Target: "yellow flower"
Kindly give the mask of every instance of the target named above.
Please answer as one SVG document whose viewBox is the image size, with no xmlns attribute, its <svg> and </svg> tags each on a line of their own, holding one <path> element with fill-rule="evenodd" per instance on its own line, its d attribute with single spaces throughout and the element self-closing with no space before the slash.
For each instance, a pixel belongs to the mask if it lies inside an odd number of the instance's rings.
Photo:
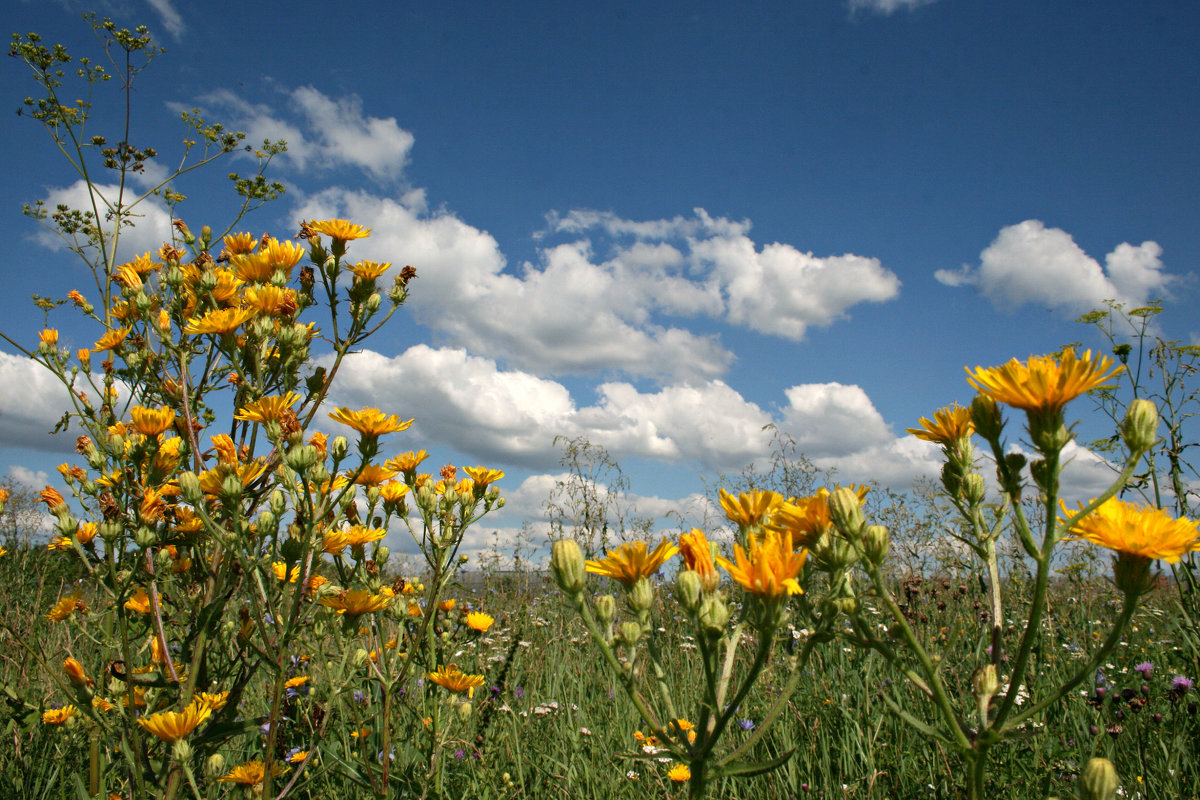
<svg viewBox="0 0 1200 800">
<path fill-rule="evenodd" d="M 149 596 L 144 588 L 139 587 L 124 603 L 124 608 L 136 613 L 149 614 L 151 609 Z"/>
<path fill-rule="evenodd" d="M 345 590 L 339 593 L 322 598 L 318 601 L 321 605 L 334 609 L 337 614 L 354 617 L 367 613 L 385 610 L 392 602 L 392 598 L 375 594 L 362 590 Z"/>
<path fill-rule="evenodd" d="M 171 428 L 175 420 L 175 413 L 173 409 L 165 406 L 155 409 L 138 406 L 133 406 L 130 411 L 132 421 L 130 427 L 137 432 L 147 436 L 157 436 Z"/>
<path fill-rule="evenodd" d="M 298 579 L 300 572 L 300 565 L 298 564 L 291 568 L 290 579 L 288 576 L 288 571 L 285 562 L 277 561 L 271 564 L 272 571 L 277 580 L 282 581 L 286 579 L 291 583 L 295 583 Z"/>
<path fill-rule="evenodd" d="M 57 330 L 52 328 L 47 328 L 39 332 L 39 341 L 51 349 L 57 345 L 59 335 Z"/>
<path fill-rule="evenodd" d="M 409 492 L 409 487 L 402 482 L 393 480 L 385 483 L 380 486 L 380 494 L 385 502 L 394 503 L 398 502 Z"/>
<path fill-rule="evenodd" d="M 114 707 L 111 702 L 104 698 L 96 696 L 92 697 L 92 706 L 99 711 L 106 712 L 113 709 Z"/>
<path fill-rule="evenodd" d="M 354 525 L 342 532 L 346 538 L 346 545 L 353 547 L 362 545 L 381 540 L 386 537 L 386 530 L 377 528 L 367 528 L 361 525 Z"/>
<path fill-rule="evenodd" d="M 63 661 L 63 669 L 73 684 L 80 685 L 94 685 L 94 681 L 87 677 L 82 664 L 71 656 Z"/>
<path fill-rule="evenodd" d="M 385 466 L 374 464 L 366 464 L 354 479 L 354 483 L 358 485 L 371 486 L 376 486 L 395 477 L 397 473 L 395 470 L 389 469 Z"/>
<path fill-rule="evenodd" d="M 740 526 L 750 528 L 760 525 L 769 518 L 784 500 L 780 495 L 771 491 L 753 489 L 734 497 L 722 488 L 719 492 L 719 501 L 729 519 Z"/>
<path fill-rule="evenodd" d="M 236 766 L 225 775 L 217 779 L 220 782 L 236 783 L 250 786 L 254 786 L 262 783 L 265 777 L 266 771 L 265 764 L 259 760 L 254 760 Z M 285 772 L 287 768 L 276 762 L 272 766 L 272 774 L 277 776 Z"/>
<path fill-rule="evenodd" d="M 308 751 L 296 751 L 287 757 L 289 762 L 289 763 L 296 764 L 301 763 L 307 759 L 308 755 Z"/>
<path fill-rule="evenodd" d="M 1114 367 L 1112 358 L 1086 351 L 1078 358 L 1072 348 L 1066 348 L 1059 359 L 1052 356 L 1033 356 L 1025 363 L 1013 359 L 1001 367 L 966 369 L 969 382 L 981 393 L 996 401 L 1030 412 L 1058 412 L 1072 399 L 1101 385 L 1107 380 L 1124 370 L 1123 366 Z"/>
<path fill-rule="evenodd" d="M 216 282 L 211 292 L 212 298 L 222 305 L 229 304 L 236 298 L 241 287 L 245 285 L 244 281 L 238 278 L 232 270 L 221 268 L 213 271 Z M 194 310 L 194 306 L 189 306 L 189 311 Z"/>
<path fill-rule="evenodd" d="M 490 469 L 480 466 L 473 467 L 464 467 L 463 471 L 469 476 L 480 491 L 485 490 L 487 486 L 503 478 L 504 472 L 497 469 Z"/>
<path fill-rule="evenodd" d="M 474 611 L 467 614 L 465 621 L 466 625 L 470 628 L 481 633 L 485 632 L 491 627 L 494 622 L 494 617 L 482 612 Z"/>
<path fill-rule="evenodd" d="M 226 705 L 229 692 L 227 691 L 214 693 L 200 692 L 192 702 L 198 705 L 208 708 L 212 712 L 218 711 Z"/>
<path fill-rule="evenodd" d="M 336 240 L 347 241 L 368 237 L 372 229 L 368 229 L 344 219 L 332 219 L 321 221 L 311 221 L 305 224 L 308 231 L 327 235 Z"/>
<path fill-rule="evenodd" d="M 418 451 L 410 451 L 394 457 L 385 462 L 385 466 L 402 473 L 413 473 L 421 462 L 428 458 L 428 453 L 424 450 Z"/>
<path fill-rule="evenodd" d="M 811 548 L 825 531 L 832 530 L 833 525 L 830 515 L 828 503 L 831 491 L 823 486 L 810 496 L 793 499 L 780 505 L 769 523 L 764 527 L 778 534 L 791 533 L 793 546 L 801 548 Z M 847 488 L 855 491 L 860 502 L 865 498 L 869 490 L 868 486 L 850 484 Z"/>
<path fill-rule="evenodd" d="M 440 601 L 438 605 L 439 610 L 443 612 L 448 612 L 453 610 L 456 605 L 456 599 L 451 598 Z"/>
<path fill-rule="evenodd" d="M 688 781 L 691 777 L 691 773 L 688 766 L 681 763 L 677 763 L 668 771 L 667 776 L 671 781 L 682 783 Z"/>
<path fill-rule="evenodd" d="M 1118 552 L 1151 560 L 1162 559 L 1174 564 L 1190 551 L 1200 550 L 1200 533 L 1197 522 L 1184 518 L 1173 518 L 1161 509 L 1123 501 L 1114 497 L 1109 499 L 1088 515 L 1075 523 L 1072 529 L 1076 539 L 1083 539 Z"/>
<path fill-rule="evenodd" d="M 228 308 L 213 310 L 206 313 L 202 317 L 189 320 L 184 332 L 189 335 L 210 334 L 229 334 L 257 315 L 255 310 L 244 308 L 240 309 Z"/>
<path fill-rule="evenodd" d="M 257 245 L 257 241 L 253 235 L 249 233 L 238 233 L 226 235 L 223 240 L 224 250 L 227 255 L 242 255 L 252 252 Z"/>
<path fill-rule="evenodd" d="M 206 704 L 193 701 L 181 712 L 167 711 L 156 713 L 144 718 L 138 718 L 137 722 L 142 728 L 162 740 L 168 742 L 174 742 L 184 738 L 212 715 L 212 708 Z"/>
<path fill-rule="evenodd" d="M 291 270 L 307 253 L 306 249 L 289 241 L 280 242 L 270 237 L 264 237 L 257 252 L 250 254 L 242 254 L 231 256 L 230 265 L 237 277 L 244 281 L 255 283 L 263 283 L 271 280 L 279 269 L 290 275 Z"/>
<path fill-rule="evenodd" d="M 646 543 L 641 541 L 624 544 L 617 548 L 609 551 L 606 559 L 586 561 L 586 570 L 592 573 L 613 578 L 629 589 L 640 577 L 648 577 L 657 572 L 664 562 L 677 553 L 679 548 L 664 538 L 653 550 L 648 552 Z"/>
<path fill-rule="evenodd" d="M 714 591 L 719 583 L 719 575 L 716 570 L 713 558 L 712 549 L 703 531 L 694 528 L 689 532 L 681 533 L 678 547 L 686 563 L 686 568 L 695 572 L 699 575 L 702 587 L 706 592 Z"/>
<path fill-rule="evenodd" d="M 387 262 L 381 263 L 373 261 L 363 261 L 357 264 L 347 266 L 348 271 L 352 272 L 359 279 L 365 281 L 372 281 L 378 278 L 391 267 L 391 263 Z"/>
<path fill-rule="evenodd" d="M 807 556 L 807 550 L 793 551 L 791 533 L 782 534 L 768 531 L 764 537 L 749 536 L 749 555 L 739 544 L 734 547 L 736 564 L 722 557 L 717 558 L 718 563 L 749 593 L 768 599 L 803 593 L 797 579 Z"/>
<path fill-rule="evenodd" d="M 60 550 L 69 550 L 73 548 L 73 545 L 71 539 L 61 536 L 56 536 L 49 541 L 47 545 L 47 550 L 53 551 Z"/>
<path fill-rule="evenodd" d="M 48 619 L 58 622 L 66 619 L 75 611 L 86 611 L 86 605 L 81 601 L 81 592 L 76 592 L 60 599 L 49 611 L 46 615 Z"/>
<path fill-rule="evenodd" d="M 328 415 L 333 419 L 352 428 L 364 436 L 376 437 L 389 433 L 403 431 L 410 427 L 414 420 L 400 421 L 397 415 L 385 415 L 377 408 L 365 408 L 359 411 L 352 411 L 345 406 Z"/>
<path fill-rule="evenodd" d="M 484 684 L 485 680 L 483 675 L 470 675 L 462 673 L 453 663 L 448 666 L 439 666 L 436 672 L 428 673 L 427 678 L 432 682 L 456 694 L 460 694 L 466 690 L 468 697 L 473 697 L 474 690 Z"/>
<path fill-rule="evenodd" d="M 243 299 L 246 306 L 254 309 L 259 313 L 269 316 L 287 316 L 297 310 L 297 301 L 295 291 L 289 288 L 284 288 L 271 285 L 262 285 L 252 287 L 245 292 Z"/>
<path fill-rule="evenodd" d="M 129 333 L 131 329 L 127 327 L 108 330 L 94 345 L 92 352 L 100 352 L 108 350 L 114 350 L 119 347 Z"/>
<path fill-rule="evenodd" d="M 80 523 L 76 531 L 75 536 L 76 540 L 82 545 L 86 545 L 92 541 L 95 537 L 98 529 L 97 523 L 92 521 Z"/>
<path fill-rule="evenodd" d="M 43 724 L 50 725 L 63 725 L 78 711 L 74 705 L 68 705 L 58 709 L 51 709 L 44 712 L 42 716 Z"/>
<path fill-rule="evenodd" d="M 932 421 L 923 417 L 919 420 L 920 428 L 910 428 L 905 431 L 919 438 L 942 445 L 947 445 L 970 437 L 974 430 L 969 408 L 955 404 L 934 412 Z"/>
</svg>

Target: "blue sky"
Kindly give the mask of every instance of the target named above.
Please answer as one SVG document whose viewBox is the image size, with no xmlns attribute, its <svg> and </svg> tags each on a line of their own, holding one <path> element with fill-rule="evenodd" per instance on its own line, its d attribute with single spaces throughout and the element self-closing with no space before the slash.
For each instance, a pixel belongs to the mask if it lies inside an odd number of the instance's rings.
<svg viewBox="0 0 1200 800">
<path fill-rule="evenodd" d="M 1075 342 L 1102 344 L 1072 319 L 1110 297 L 1134 304 L 1165 297 L 1164 335 L 1197 342 L 1195 265 L 1199 256 L 1200 6 L 1190 3 L 813 0 L 772 3 L 347 3 L 338 11 L 317 2 L 245 3 L 127 0 L 87 5 L 125 25 L 147 24 L 169 52 L 138 77 L 135 136 L 171 157 L 182 133 L 177 110 L 194 107 L 251 135 L 290 141 L 272 176 L 288 185 L 286 198 L 250 216 L 243 228 L 286 236 L 300 219 L 347 215 L 376 229 L 354 254 L 419 269 L 408 311 L 347 368 L 334 396 L 339 404 L 374 405 L 418 420 L 391 448 L 428 447 L 439 459 L 505 468 L 509 507 L 483 528 L 506 536 L 536 514 L 558 470 L 554 436 L 586 436 L 622 462 L 642 513 L 661 518 L 671 508 L 694 514 L 706 478 L 764 456 L 773 422 L 844 480 L 878 479 L 897 487 L 936 471 L 936 452 L 903 432 L 937 407 L 972 397 L 962 366 L 996 364 Z M 63 294 L 85 276 L 67 253 L 51 248 L 19 210 L 21 201 L 79 196 L 74 180 L 33 120 L 12 118 L 0 131 L 4 159 L 0 228 L 9 253 L 4 332 L 29 342 L 41 324 L 29 294 Z M 35 483 L 54 482 L 74 437 L 44 438 L 61 404 L 49 382 L 8 351 L 0 362 L 0 471 Z M 78 2 L 10 3 L 8 28 L 65 43 L 76 57 L 95 51 Z M 233 162 L 183 183 L 183 214 L 193 227 L 229 213 L 222 174 L 250 166 Z M 0 81 L 14 110 L 32 89 L 19 63 L 9 58 Z M 1099 485 L 1105 469 L 1081 450 L 1072 468 L 1081 494 Z M 153 248 L 166 217 L 149 213 L 133 244 Z M 77 347 L 93 337 L 62 312 L 51 320 Z"/>
</svg>

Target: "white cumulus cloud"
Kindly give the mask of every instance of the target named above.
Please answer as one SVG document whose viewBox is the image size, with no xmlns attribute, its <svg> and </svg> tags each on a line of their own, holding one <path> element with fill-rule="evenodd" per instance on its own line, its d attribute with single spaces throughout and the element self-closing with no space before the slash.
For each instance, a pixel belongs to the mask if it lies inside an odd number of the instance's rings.
<svg viewBox="0 0 1200 800">
<path fill-rule="evenodd" d="M 906 10 L 910 11 L 916 8 L 936 2 L 936 0 L 847 0 L 847 4 L 851 12 L 864 11 L 886 15 L 890 15 L 900 10 Z"/>
<path fill-rule="evenodd" d="M 145 252 L 157 251 L 163 243 L 172 240 L 171 216 L 158 198 L 150 196 L 130 208 L 129 206 L 137 197 L 137 193 L 111 184 L 94 184 L 89 192 L 87 183 L 82 178 L 69 186 L 50 189 L 43 199 L 45 209 L 52 214 L 60 204 L 74 210 L 98 215 L 103 225 L 105 215 L 120 201 L 126 206 L 127 218 L 134 224 L 121 229 L 117 255 L 118 263 L 129 260 Z M 64 250 L 67 244 L 53 232 L 41 230 L 34 234 L 40 244 L 54 250 Z"/>
<path fill-rule="evenodd" d="M 1057 228 L 1047 228 L 1040 220 L 1028 220 L 1002 229 L 997 237 L 981 254 L 979 266 L 966 265 L 960 270 L 938 270 L 935 278 L 948 286 L 973 286 L 997 306 L 1012 308 L 1028 303 L 1073 315 L 1102 307 L 1104 300 L 1115 300 L 1134 307 L 1145 304 L 1154 292 L 1162 292 L 1169 284 L 1172 277 L 1163 272 L 1160 246 L 1151 240 L 1135 246 L 1124 242 L 1107 255 L 1103 266 L 1082 249 L 1067 232 Z"/>
</svg>

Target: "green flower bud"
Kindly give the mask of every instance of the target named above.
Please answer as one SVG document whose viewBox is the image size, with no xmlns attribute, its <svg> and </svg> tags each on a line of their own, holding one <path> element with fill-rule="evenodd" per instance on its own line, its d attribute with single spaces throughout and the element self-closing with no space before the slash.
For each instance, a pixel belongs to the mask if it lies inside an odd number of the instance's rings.
<svg viewBox="0 0 1200 800">
<path fill-rule="evenodd" d="M 330 479 L 330 473 L 323 463 L 318 462 L 310 468 L 308 477 L 318 484 L 323 484 Z"/>
<path fill-rule="evenodd" d="M 885 526 L 877 525 L 868 525 L 863 528 L 862 544 L 866 557 L 873 565 L 881 565 L 886 558 L 889 548 L 889 535 L 888 530 Z"/>
<path fill-rule="evenodd" d="M 973 506 L 982 503 L 986 493 L 986 490 L 983 476 L 978 473 L 970 473 L 964 477 L 961 488 L 962 494 L 969 504 Z"/>
<path fill-rule="evenodd" d="M 1131 401 L 1126 410 L 1125 416 L 1121 426 L 1121 433 L 1128 448 L 1134 452 L 1145 452 L 1152 448 L 1157 441 L 1158 413 L 1154 403 L 1143 398 L 1139 398 Z"/>
<path fill-rule="evenodd" d="M 698 573 L 692 570 L 685 569 L 678 572 L 676 580 L 676 596 L 679 602 L 691 615 L 698 611 L 702 597 L 703 591 L 701 579 Z"/>
<path fill-rule="evenodd" d="M 654 598 L 653 588 L 648 578 L 641 576 L 635 582 L 628 592 L 627 601 L 632 611 L 636 613 L 644 613 L 649 611 L 653 604 Z"/>
<path fill-rule="evenodd" d="M 1114 582 L 1118 589 L 1127 594 L 1142 595 L 1154 587 L 1155 578 L 1151 571 L 1151 562 L 1148 558 L 1134 554 L 1120 553 L 1113 558 Z"/>
<path fill-rule="evenodd" d="M 216 778 L 221 776 L 225 771 L 226 762 L 224 757 L 219 753 L 215 753 L 207 759 L 205 766 L 205 771 L 209 778 Z"/>
<path fill-rule="evenodd" d="M 177 763 L 185 765 L 191 763 L 193 752 L 191 745 L 185 739 L 180 739 L 175 742 L 173 747 L 172 754 L 174 759 Z"/>
<path fill-rule="evenodd" d="M 991 398 L 984 395 L 977 395 L 972 402 L 970 409 L 972 422 L 977 433 L 986 440 L 990 442 L 998 440 L 1003 430 L 1004 422 L 1001 412 L 995 401 Z"/>
<path fill-rule="evenodd" d="M 731 615 L 730 611 L 723 598 L 718 594 L 713 594 L 704 598 L 701 604 L 699 612 L 699 620 L 706 634 L 713 638 L 718 638 L 724 631 Z"/>
<path fill-rule="evenodd" d="M 272 494 L 270 500 L 270 511 L 278 517 L 280 517 L 286 512 L 286 495 L 280 490 L 275 490 Z"/>
<path fill-rule="evenodd" d="M 976 670 L 972 677 L 973 694 L 979 703 L 984 704 L 990 701 L 1000 689 L 1000 682 L 997 670 L 994 664 L 989 663 Z"/>
<path fill-rule="evenodd" d="M 359 648 L 354 653 L 351 660 L 353 665 L 356 667 L 361 667 L 367 660 L 369 656 L 368 652 L 365 649 Z"/>
<path fill-rule="evenodd" d="M 1115 800 L 1120 784 L 1118 775 L 1112 762 L 1104 758 L 1095 757 L 1089 760 L 1083 772 L 1078 779 L 1078 793 L 1080 800 Z"/>
<path fill-rule="evenodd" d="M 376 292 L 371 294 L 367 301 L 366 306 L 367 311 L 370 315 L 375 313 L 380 309 L 382 298 L 380 294 Z"/>
<path fill-rule="evenodd" d="M 385 545 L 381 545 L 376 552 L 374 561 L 375 560 L 378 565 L 384 565 L 390 558 L 390 548 Z"/>
<path fill-rule="evenodd" d="M 278 523 L 275 514 L 269 510 L 263 510 L 259 515 L 257 519 L 258 530 L 260 534 L 266 534 L 274 531 Z"/>
<path fill-rule="evenodd" d="M 158 537 L 154 531 L 145 526 L 140 526 L 135 533 L 135 541 L 140 548 L 149 549 L 158 543 Z"/>
<path fill-rule="evenodd" d="M 470 719 L 473 714 L 474 709 L 471 703 L 465 701 L 458 704 L 457 711 L 459 718 L 464 721 Z"/>
<path fill-rule="evenodd" d="M 222 497 L 230 502 L 236 502 L 241 495 L 243 489 L 243 485 L 239 475 L 231 473 L 224 478 L 221 484 L 220 492 Z"/>
<path fill-rule="evenodd" d="M 556 581 L 563 592 L 569 595 L 576 596 L 582 592 L 586 584 L 586 567 L 583 555 L 578 543 L 570 539 L 559 539 L 552 544 L 551 565 Z"/>
<path fill-rule="evenodd" d="M 610 594 L 598 596 L 594 601 L 594 606 L 598 617 L 602 625 L 609 626 L 615 620 L 617 609 L 615 598 Z"/>
<path fill-rule="evenodd" d="M 857 538 L 865 522 L 861 508 L 861 501 L 855 491 L 847 487 L 839 487 L 829 496 L 828 505 L 831 519 L 834 523 L 848 538 L 853 539 Z"/>
<path fill-rule="evenodd" d="M 286 465 L 301 475 L 313 465 L 319 457 L 319 453 L 316 447 L 311 445 L 304 445 L 302 446 L 293 447 L 288 450 L 284 460 Z"/>
<path fill-rule="evenodd" d="M 626 621 L 620 627 L 620 636 L 621 640 L 626 646 L 631 648 L 635 646 L 642 636 L 642 628 L 640 624 L 635 621 Z"/>
<path fill-rule="evenodd" d="M 339 435 L 334 438 L 330 445 L 329 451 L 332 455 L 336 462 L 345 458 L 348 452 L 348 442 L 346 437 Z"/>
</svg>

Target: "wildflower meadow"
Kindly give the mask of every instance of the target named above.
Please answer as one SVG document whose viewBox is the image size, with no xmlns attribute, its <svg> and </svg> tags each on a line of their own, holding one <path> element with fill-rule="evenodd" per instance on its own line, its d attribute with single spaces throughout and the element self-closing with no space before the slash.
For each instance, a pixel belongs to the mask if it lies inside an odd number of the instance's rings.
<svg viewBox="0 0 1200 800">
<path fill-rule="evenodd" d="M 158 186 L 138 195 L 124 179 L 157 157 L 157 150 L 90 126 L 93 104 L 113 102 L 159 52 L 146 31 L 90 18 L 112 64 L 80 58 L 34 34 L 14 34 L 9 54 L 26 64 L 38 92 L 21 106 L 91 186 L 118 184 L 117 195 L 94 191 L 89 208 L 26 206 L 29 221 L 56 234 L 87 268 L 78 287 L 46 287 L 41 331 L 0 330 L 4 340 L 61 384 L 62 424 L 75 454 L 41 492 L 2 491 L 7 523 L 0 553 L 1 797 L 25 798 L 674 798 L 1200 798 L 1200 595 L 1197 584 L 1196 473 L 1190 463 L 1197 349 L 1156 339 L 1150 323 L 1162 308 L 1105 307 L 1081 320 L 1109 338 L 1106 352 L 1047 342 L 1047 353 L 965 371 L 972 403 L 929 410 L 909 431 L 942 450 L 941 482 L 901 495 L 870 484 L 839 484 L 781 443 L 773 469 L 712 477 L 712 500 L 722 514 L 707 527 L 630 525 L 599 536 L 578 520 L 605 514 L 601 492 L 579 493 L 550 541 L 514 570 L 466 557 L 463 538 L 505 504 L 505 473 L 491 465 L 437 464 L 404 433 L 422 409 L 337 407 L 327 400 L 344 358 L 390 324 L 420 286 L 421 267 L 359 259 L 355 247 L 374 232 L 349 219 L 310 219 L 267 235 L 248 234 L 245 216 L 285 191 L 269 171 L 286 142 L 246 143 L 244 135 L 187 112 L 185 157 Z M 1062 502 L 1059 478 L 1083 417 L 1105 424 L 1104 452 L 1114 466 L 1109 486 L 1085 503 Z M 192 221 L 178 187 L 249 144 L 257 168 L 232 177 L 228 218 Z M 119 243 L 150 195 L 173 210 L 173 234 L 157 250 L 125 257 Z M 56 318 L 85 319 L 95 343 L 74 351 L 60 345 Z M 418 558 L 396 558 L 384 540 L 410 539 Z M 51 533 L 30 534 L 29 518 L 53 518 Z"/>
</svg>

